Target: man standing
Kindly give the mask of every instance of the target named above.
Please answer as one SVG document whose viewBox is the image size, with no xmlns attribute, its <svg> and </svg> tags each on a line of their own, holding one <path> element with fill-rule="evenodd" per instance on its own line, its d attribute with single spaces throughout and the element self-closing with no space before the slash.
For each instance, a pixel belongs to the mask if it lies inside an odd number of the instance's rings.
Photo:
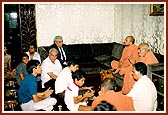
<svg viewBox="0 0 168 115">
<path fill-rule="evenodd" d="M 57 59 L 59 60 L 63 68 L 67 66 L 67 62 L 69 58 L 69 54 L 68 50 L 67 45 L 63 44 L 63 40 L 62 36 L 56 36 L 54 39 L 54 45 L 53 43 L 50 47 L 50 49 L 53 48 L 57 49 L 58 51 Z"/>
</svg>

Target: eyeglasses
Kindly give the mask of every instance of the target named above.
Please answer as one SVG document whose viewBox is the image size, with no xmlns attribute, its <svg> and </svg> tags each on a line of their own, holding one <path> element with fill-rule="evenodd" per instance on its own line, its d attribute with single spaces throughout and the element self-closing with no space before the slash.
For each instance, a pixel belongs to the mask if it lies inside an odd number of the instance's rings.
<svg viewBox="0 0 168 115">
<path fill-rule="evenodd" d="M 64 41 L 57 41 L 58 43 L 62 43 Z"/>
</svg>

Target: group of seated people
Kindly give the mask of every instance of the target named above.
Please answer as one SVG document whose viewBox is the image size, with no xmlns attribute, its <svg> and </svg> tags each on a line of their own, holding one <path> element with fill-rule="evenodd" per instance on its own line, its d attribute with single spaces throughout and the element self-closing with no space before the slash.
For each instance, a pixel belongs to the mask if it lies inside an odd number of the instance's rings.
<svg viewBox="0 0 168 115">
<path fill-rule="evenodd" d="M 92 89 L 92 86 L 87 87 L 83 87 L 85 80 L 87 76 L 82 70 L 81 72 L 78 62 L 69 59 L 69 54 L 65 44 L 63 44 L 63 38 L 60 36 L 56 36 L 54 39 L 54 44 L 50 46 L 48 56 L 46 59 L 41 62 L 40 56 L 35 50 L 35 45 L 29 44 L 29 51 L 23 54 L 22 58 L 22 62 L 16 67 L 16 76 L 17 82 L 19 86 L 18 95 L 18 101 L 23 111 L 34 111 L 39 110 L 52 111 L 57 110 L 59 104 L 63 106 L 63 110 L 76 111 L 156 111 L 157 105 L 157 92 L 155 87 L 152 81 L 148 78 L 147 73 L 147 64 L 159 63 L 158 61 L 150 49 L 148 43 L 142 43 L 138 46 L 134 45 L 135 40 L 133 36 L 127 36 L 124 41 L 125 48 L 124 48 L 121 59 L 118 62 L 114 60 L 111 63 L 114 78 L 116 74 L 124 75 L 124 83 L 121 91 L 116 91 L 116 84 L 114 79 L 110 78 L 105 78 L 100 85 L 100 91 L 98 92 L 98 96 L 95 96 L 95 90 Z M 38 76 L 40 79 L 43 91 L 38 92 L 38 80 Z M 93 101 L 89 106 L 88 102 L 91 97 Z M 79 93 L 80 91 L 84 91 L 84 93 Z"/>
</svg>

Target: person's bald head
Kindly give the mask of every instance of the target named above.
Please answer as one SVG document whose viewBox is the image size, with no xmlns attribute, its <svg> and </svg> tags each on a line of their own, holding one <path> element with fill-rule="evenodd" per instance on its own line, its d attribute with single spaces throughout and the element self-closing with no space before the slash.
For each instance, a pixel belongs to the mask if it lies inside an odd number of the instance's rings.
<svg viewBox="0 0 168 115">
<path fill-rule="evenodd" d="M 128 46 L 134 44 L 135 42 L 135 40 L 133 36 L 127 36 L 124 41 L 124 45 Z"/>
</svg>

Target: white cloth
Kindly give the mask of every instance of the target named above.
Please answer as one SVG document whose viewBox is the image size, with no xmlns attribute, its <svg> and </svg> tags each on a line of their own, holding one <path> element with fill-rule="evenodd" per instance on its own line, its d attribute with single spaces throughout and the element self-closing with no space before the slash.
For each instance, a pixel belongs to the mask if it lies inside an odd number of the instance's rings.
<svg viewBox="0 0 168 115">
<path fill-rule="evenodd" d="M 126 95 L 129 96 L 131 96 L 133 99 L 134 107 L 136 111 L 155 111 L 157 107 L 157 91 L 152 81 L 145 75 L 143 76 L 139 79 L 138 80 L 134 85 L 130 92 Z"/>
<path fill-rule="evenodd" d="M 39 53 L 37 52 L 35 52 L 33 58 L 35 60 L 39 60 L 41 64 L 41 58 Z M 29 60 L 31 60 L 30 57 L 30 52 L 26 52 L 26 53 L 29 57 Z"/>
<path fill-rule="evenodd" d="M 80 102 L 76 104 L 74 102 L 74 97 L 77 97 L 78 95 L 79 87 L 77 86 L 73 83 L 72 85 L 71 83 L 70 87 L 69 85 L 65 92 L 65 97 L 64 98 L 65 104 L 66 104 L 68 109 L 71 111 L 78 111 L 79 106 L 82 105 L 87 106 L 87 103 L 85 102 Z"/>
<path fill-rule="evenodd" d="M 65 67 L 60 73 L 57 78 L 55 84 L 55 93 L 57 94 L 62 92 L 67 89 L 68 86 L 73 83 L 72 74 L 69 68 L 70 67 Z"/>
<path fill-rule="evenodd" d="M 33 102 L 35 101 L 31 100 L 29 102 L 22 104 L 21 105 L 22 110 L 25 111 L 33 111 L 42 109 L 47 111 L 51 111 L 53 108 L 53 104 L 54 106 L 57 102 L 58 101 L 54 98 L 51 98 L 49 97 L 45 99 L 38 102 Z"/>
<path fill-rule="evenodd" d="M 42 63 L 42 71 L 41 76 L 42 84 L 42 88 L 44 88 L 44 83 L 50 80 L 52 78 L 46 73 L 53 72 L 53 75 L 54 73 L 57 77 L 62 70 L 62 66 L 59 60 L 57 59 L 56 58 L 55 63 L 52 63 L 50 59 L 49 58 L 48 56 Z"/>
<path fill-rule="evenodd" d="M 62 47 L 58 47 L 59 50 L 61 55 L 61 59 L 63 60 L 63 55 L 66 61 L 66 55 L 63 48 Z M 62 52 L 64 53 L 62 55 L 61 51 Z M 62 51 L 61 50 L 62 48 Z"/>
</svg>

